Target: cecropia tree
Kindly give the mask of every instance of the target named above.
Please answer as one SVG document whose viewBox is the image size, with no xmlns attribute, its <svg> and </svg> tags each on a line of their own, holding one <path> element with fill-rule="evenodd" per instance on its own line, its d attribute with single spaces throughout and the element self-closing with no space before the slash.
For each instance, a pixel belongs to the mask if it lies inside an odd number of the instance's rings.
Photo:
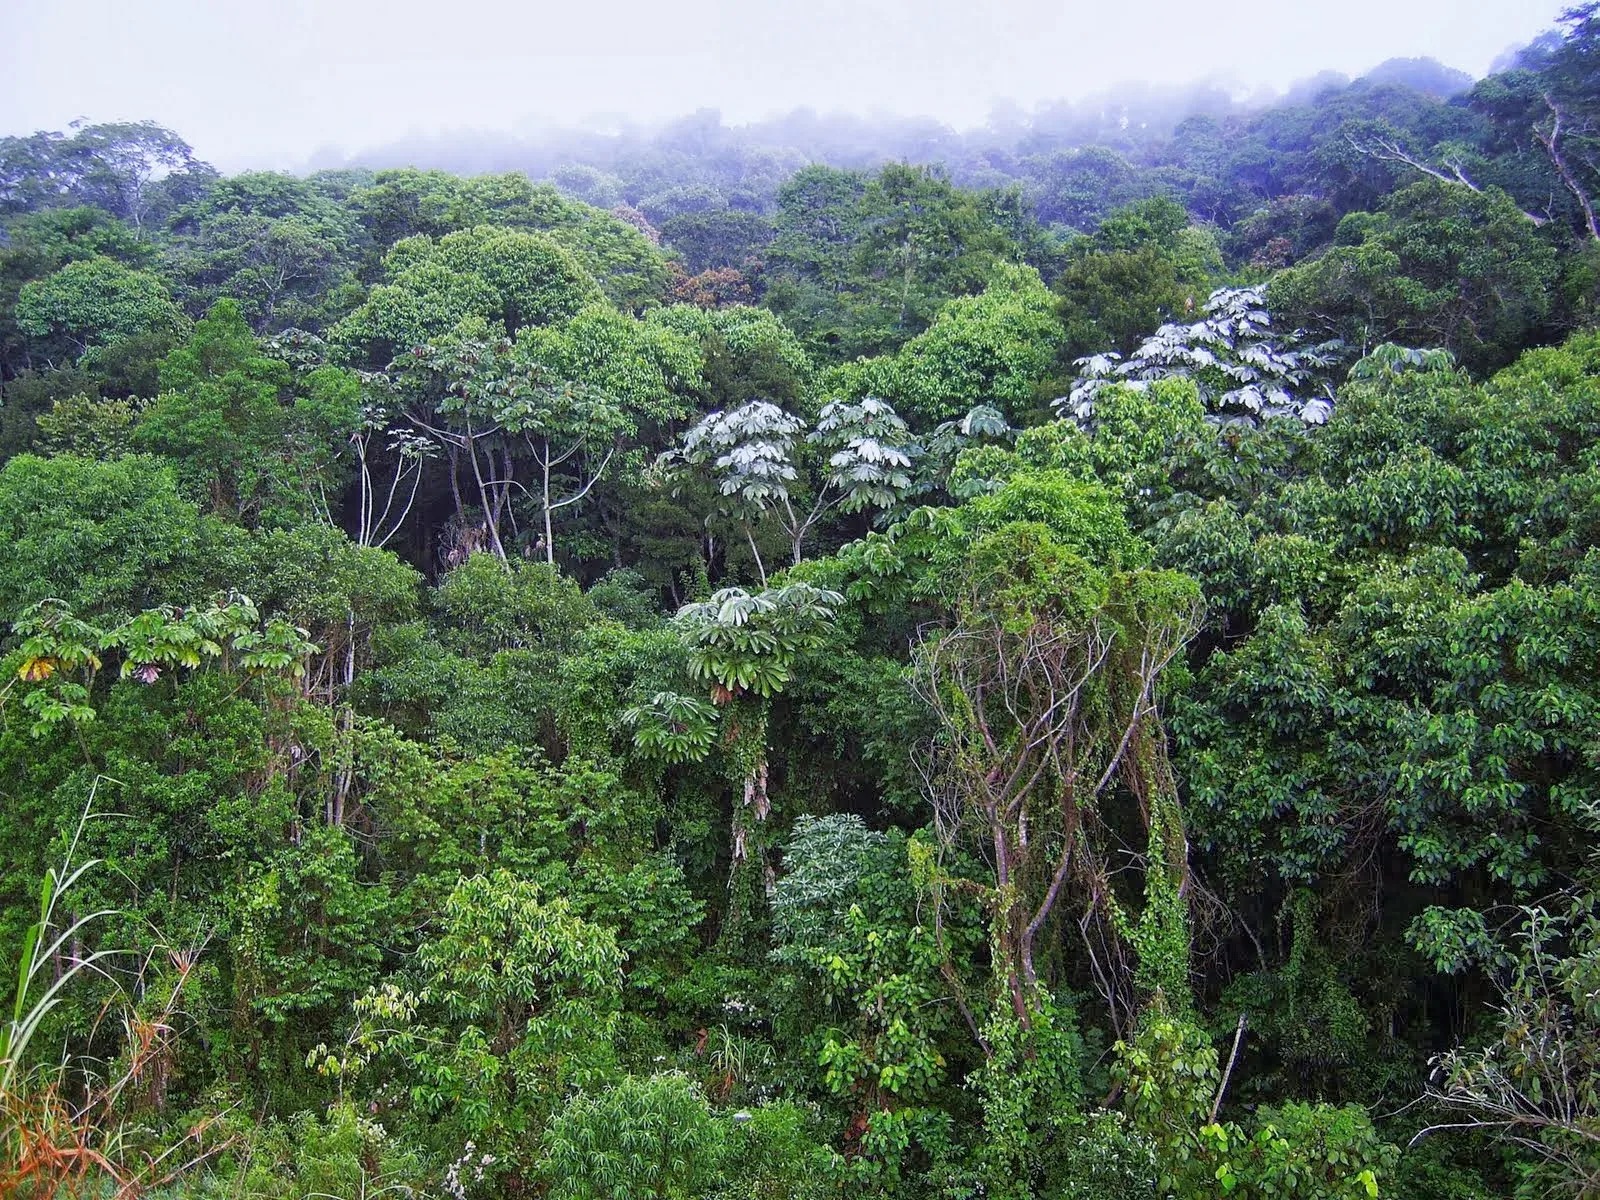
<svg viewBox="0 0 1600 1200">
<path fill-rule="evenodd" d="M 1295 417 L 1308 424 L 1322 424 L 1331 415 L 1334 399 L 1331 388 L 1319 376 L 1335 363 L 1340 344 L 1331 342 L 1306 347 L 1300 333 L 1277 334 L 1272 328 L 1264 286 L 1218 289 L 1206 301 L 1203 319 L 1190 324 L 1170 323 L 1162 326 L 1125 359 L 1114 351 L 1075 359 L 1080 374 L 1068 395 L 1052 402 L 1060 414 L 1087 425 L 1093 422 L 1095 397 L 1105 388 L 1120 383 L 1142 388 L 1153 381 L 1174 378 L 1193 379 L 1207 408 L 1209 422 L 1220 425 L 1253 425 L 1273 417 Z"/>
</svg>

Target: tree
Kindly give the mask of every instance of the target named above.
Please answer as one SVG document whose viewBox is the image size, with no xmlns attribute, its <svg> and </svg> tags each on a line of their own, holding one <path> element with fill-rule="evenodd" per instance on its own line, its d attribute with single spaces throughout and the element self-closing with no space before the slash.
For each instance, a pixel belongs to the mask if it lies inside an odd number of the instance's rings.
<svg viewBox="0 0 1600 1200">
<path fill-rule="evenodd" d="M 463 558 L 474 550 L 488 549 L 503 563 L 508 557 L 501 526 L 508 521 L 516 532 L 512 490 L 516 485 L 511 437 L 502 420 L 502 407 L 525 400 L 531 384 L 516 369 L 512 356 L 514 345 L 479 321 L 462 323 L 454 333 L 434 344 L 415 347 L 408 360 L 397 360 L 399 383 L 407 400 L 405 419 L 422 434 L 435 440 L 447 452 L 459 545 L 452 554 Z M 481 521 L 473 527 L 462 492 L 459 468 L 464 455 L 470 472 L 469 484 L 475 492 Z"/>
<path fill-rule="evenodd" d="M 326 1076 L 351 1077 L 375 1060 L 396 1061 L 408 1083 L 406 1105 L 455 1156 L 464 1142 L 488 1156 L 471 1164 L 487 1174 L 523 1182 L 538 1171 L 536 1140 L 528 1135 L 559 1110 L 564 1089 L 589 1085 L 607 1075 L 624 956 L 611 929 L 577 916 L 567 897 L 546 897 L 539 885 L 502 868 L 485 874 L 459 878 L 442 905 L 436 930 L 417 951 L 426 982 L 417 992 L 405 992 L 392 984 L 372 989 L 355 1003 L 356 1024 L 343 1047 L 316 1046 L 307 1063 Z"/>
<path fill-rule="evenodd" d="M 738 588 L 724 588 L 706 601 L 684 606 L 675 618 L 689 652 L 688 672 L 693 679 L 710 684 L 715 698 L 722 702 L 749 693 L 766 699 L 782 689 L 789 679 L 794 659 L 803 651 L 817 648 L 824 641 L 829 621 L 844 598 L 837 593 L 799 582 L 751 593 Z"/>
<path fill-rule="evenodd" d="M 31 281 L 40 280 L 70 262 L 99 257 L 113 259 L 132 269 L 149 268 L 156 258 L 154 247 L 139 239 L 130 227 L 99 209 L 90 207 L 49 209 L 13 217 L 6 223 L 7 245 L 0 249 L 0 371 L 13 376 L 29 361 L 27 340 L 18 326 L 15 305 L 22 288 Z"/>
<path fill-rule="evenodd" d="M 863 363 L 856 373 L 848 367 L 840 369 L 841 380 L 852 394 L 861 385 L 887 396 L 924 421 L 958 419 L 978 405 L 990 405 L 1016 420 L 1033 405 L 1037 389 L 1053 371 L 1061 341 L 1061 330 L 1050 294 L 1033 268 L 1008 266 L 995 269 L 980 294 L 951 300 L 940 308 L 929 329 L 912 339 L 884 368 L 887 378 L 875 380 L 873 363 Z"/>
<path fill-rule="evenodd" d="M 51 453 L 69 453 L 92 459 L 113 459 L 129 452 L 133 426 L 140 406 L 132 400 L 95 401 L 80 393 L 54 401 L 49 412 L 39 414 L 36 423 L 40 447 Z"/>
<path fill-rule="evenodd" d="M 264 623 L 255 605 L 244 595 L 227 595 L 204 607 L 148 609 L 107 630 L 82 620 L 63 601 L 43 601 L 23 611 L 12 623 L 13 632 L 21 637 L 19 679 L 37 686 L 24 691 L 20 706 L 34 718 L 32 733 L 41 737 L 59 722 L 86 722 L 96 719 L 91 702 L 95 681 L 106 660 L 121 657 L 119 677 L 152 686 L 167 672 L 199 669 L 210 659 L 220 660 L 224 669 L 249 674 L 275 673 L 300 678 L 306 674 L 305 662 L 320 649 L 309 640 L 307 631 L 275 616 Z"/>
<path fill-rule="evenodd" d="M 489 323 L 498 333 L 514 337 L 523 327 L 568 319 L 600 295 L 596 283 L 570 253 L 547 235 L 478 225 L 434 240 L 422 234 L 396 243 L 384 260 L 385 282 L 373 288 L 366 302 L 337 325 L 333 339 L 347 349 L 354 364 L 383 368 L 393 359 L 448 335 L 462 321 L 473 317 Z"/>
<path fill-rule="evenodd" d="M 1516 176 L 1499 181 L 1526 203 L 1536 224 L 1554 218 L 1592 242 L 1600 238 L 1595 209 L 1597 179 L 1594 158 L 1600 112 L 1595 103 L 1596 45 L 1600 43 L 1600 22 L 1595 5 L 1586 3 L 1566 8 L 1560 13 L 1561 36 L 1547 35 L 1524 49 L 1511 68 L 1481 80 L 1468 96 L 1473 109 L 1483 114 L 1498 134 L 1497 157 L 1521 169 Z M 1424 164 L 1415 164 L 1428 175 L 1472 186 L 1454 162 L 1443 173 Z"/>
<path fill-rule="evenodd" d="M 772 224 L 760 214 L 731 209 L 723 209 L 708 212 L 680 214 L 662 224 L 662 235 L 667 244 L 683 254 L 686 271 L 693 276 L 715 268 L 740 268 L 749 260 L 759 256 L 773 236 Z"/>
<path fill-rule="evenodd" d="M 1108 349 L 1127 355 L 1150 330 L 1192 313 L 1208 290 L 1210 278 L 1221 270 L 1221 259 L 1210 236 L 1189 228 L 1188 214 L 1173 199 L 1160 197 L 1132 204 L 1106 217 L 1092 237 L 1074 241 L 1065 267 L 1052 286 L 1060 298 L 1059 312 L 1066 329 L 1065 355 L 1076 358 Z"/>
<path fill-rule="evenodd" d="M 794 272 L 797 277 L 829 291 L 840 291 L 847 281 L 849 250 L 860 222 L 857 210 L 867 183 L 860 174 L 818 165 L 802 168 L 779 189 L 776 231 L 770 256 L 774 266 Z"/>
<path fill-rule="evenodd" d="M 625 1076 L 616 1084 L 596 1092 L 580 1094 L 553 1119 L 547 1134 L 548 1151 L 542 1168 L 555 1196 L 568 1200 L 609 1200 L 621 1196 L 655 1197 L 659 1200 L 690 1200 L 715 1171 L 723 1135 L 698 1087 L 682 1074 L 670 1073 L 647 1077 Z"/>
<path fill-rule="evenodd" d="M 295 400 L 297 423 L 320 439 L 339 458 L 347 458 L 353 464 L 355 528 L 352 535 L 357 545 L 383 548 L 399 534 L 416 504 L 426 466 L 437 450 L 433 441 L 402 423 L 403 399 L 393 377 L 384 372 L 357 372 L 321 363 L 320 339 L 308 338 L 269 342 L 270 349 L 300 368 L 300 396 Z M 306 341 L 318 347 L 308 351 Z"/>
<path fill-rule="evenodd" d="M 1435 148 L 1432 158 L 1439 160 L 1437 164 L 1407 150 L 1402 136 L 1381 124 L 1375 130 L 1359 133 L 1353 130 L 1346 134 L 1353 149 L 1359 153 L 1381 161 L 1405 166 L 1439 183 L 1452 187 L 1460 187 L 1481 194 L 1483 189 L 1468 173 L 1469 159 L 1478 159 L 1473 149 L 1458 143 L 1447 143 Z M 1523 210 L 1522 216 L 1536 227 L 1543 226 L 1550 217 Z"/>
<path fill-rule="evenodd" d="M 576 917 L 563 897 L 544 898 L 537 886 L 502 871 L 460 880 L 444 907 L 442 930 L 419 951 L 422 964 L 433 974 L 429 995 L 450 1017 L 485 1023 L 492 1045 L 502 1053 L 526 1038 L 550 1038 L 559 1052 L 578 1037 L 586 1012 L 569 1002 L 575 996 L 602 1002 L 616 993 L 623 957 L 610 931 Z"/>
<path fill-rule="evenodd" d="M 890 326 L 881 337 L 907 336 L 926 326 L 945 298 L 980 290 L 998 262 L 1011 256 L 1012 242 L 984 206 L 983 197 L 957 191 L 943 174 L 933 169 L 890 164 L 870 181 L 862 197 L 862 234 L 857 243 L 858 269 L 872 282 L 865 290 L 882 314 L 876 319 Z"/>
<path fill-rule="evenodd" d="M 332 471 L 335 449 L 355 424 L 356 413 L 294 405 L 294 377 L 289 365 L 264 353 L 233 300 L 221 300 L 195 328 L 193 339 L 166 357 L 161 366 L 162 395 L 142 414 L 133 436 L 136 446 L 171 458 L 187 481 L 208 499 L 212 511 L 252 525 L 272 515 L 273 509 L 312 511 L 329 523 L 343 481 Z M 319 416 L 330 420 L 332 428 L 318 428 L 320 422 L 301 419 Z"/>
<path fill-rule="evenodd" d="M 1595 106 L 1597 49 L 1600 45 L 1600 6 L 1587 2 L 1562 11 L 1560 20 L 1566 27 L 1560 46 L 1542 67 L 1540 97 L 1546 111 L 1532 126 L 1533 136 L 1545 152 L 1563 185 L 1570 191 L 1582 215 L 1584 229 L 1590 239 L 1600 240 L 1600 228 L 1596 219 L 1594 193 L 1596 182 L 1593 160 L 1596 141 L 1600 136 L 1600 110 Z"/>
<path fill-rule="evenodd" d="M 1399 1157 L 1397 1149 L 1380 1138 L 1363 1108 L 1294 1102 L 1279 1108 L 1260 1106 L 1247 1127 L 1218 1116 L 1228 1078 L 1218 1070 L 1218 1056 L 1205 1033 L 1188 1018 L 1152 1007 L 1135 1035 L 1117 1044 L 1116 1076 L 1132 1126 L 1154 1144 L 1160 1195 L 1218 1193 L 1247 1200 L 1289 1197 L 1298 1200 L 1371 1200 Z"/>
<path fill-rule="evenodd" d="M 1449 1118 L 1417 1135 L 1479 1130 L 1516 1147 L 1534 1163 L 1527 1185 L 1578 1196 L 1589 1194 L 1600 1175 L 1600 1158 L 1594 1145 L 1600 1120 L 1592 1083 L 1598 1053 L 1594 997 L 1600 950 L 1593 895 L 1584 887 L 1565 891 L 1550 904 L 1517 908 L 1500 932 L 1508 944 L 1498 945 L 1482 914 L 1448 914 L 1431 909 L 1428 915 L 1455 919 L 1439 921 L 1432 929 L 1453 928 L 1450 949 L 1437 942 L 1444 966 L 1454 971 L 1487 954 L 1498 994 L 1487 1041 L 1480 1046 L 1460 1046 L 1435 1058 L 1426 1096 Z"/>
<path fill-rule="evenodd" d="M 847 512 L 889 507 L 910 490 L 912 460 L 920 452 L 910 438 L 906 425 L 887 403 L 870 396 L 856 402 L 833 401 L 823 408 L 817 427 L 807 440 L 829 454 L 822 468 L 823 479 L 809 510 L 795 505 L 790 486 L 800 479 L 794 457 L 796 436 L 805 425 L 770 402 L 754 400 L 730 413 L 712 412 L 684 435 L 682 454 L 690 466 L 709 467 L 722 495 L 731 499 L 745 516 L 745 532 L 764 584 L 766 573 L 749 523 L 755 515 L 773 510 L 790 540 L 794 564 L 800 564 L 806 535 L 835 506 Z"/>
<path fill-rule="evenodd" d="M 297 326 L 318 329 L 327 317 L 325 305 L 355 302 L 353 273 L 359 230 L 349 213 L 304 182 L 266 173 L 246 173 L 213 186 L 201 199 L 185 207 L 173 218 L 178 270 L 193 298 L 205 307 L 222 295 L 239 302 L 254 331 L 260 334 Z"/>
<path fill-rule="evenodd" d="M 836 611 L 844 599 L 841 594 L 800 581 L 752 593 L 740 588 L 723 588 L 704 601 L 683 606 L 673 620 L 686 653 L 689 679 L 709 686 L 711 698 L 717 706 L 742 705 L 728 721 L 725 742 L 743 796 L 733 809 L 732 858 L 736 871 L 746 859 L 749 830 L 743 811 L 752 810 L 757 822 L 765 822 L 771 809 L 767 781 L 767 701 L 787 686 L 796 658 L 825 644 Z M 663 758 L 703 757 L 710 746 L 714 712 L 674 694 L 662 694 L 624 714 L 624 721 L 633 728 L 635 745 Z"/>
<path fill-rule="evenodd" d="M 163 281 L 153 273 L 128 268 L 108 257 L 94 257 L 69 263 L 43 279 L 23 285 L 16 303 L 16 323 L 23 333 L 38 339 L 54 338 L 71 347 L 80 361 L 90 361 L 117 341 L 149 334 L 160 334 L 175 339 L 187 331 L 187 321 L 172 300 Z"/>
<path fill-rule="evenodd" d="M 1350 214 L 1341 221 L 1336 245 L 1320 257 L 1281 273 L 1270 283 L 1270 305 L 1284 320 L 1364 350 L 1384 341 L 1450 348 L 1467 365 L 1491 369 L 1507 362 L 1547 316 L 1556 275 L 1555 251 L 1500 189 L 1475 191 L 1426 180 L 1392 194 L 1379 214 Z"/>
<path fill-rule="evenodd" d="M 603 391 L 616 398 L 629 415 L 634 426 L 660 429 L 691 414 L 692 395 L 700 388 L 703 355 L 687 332 L 667 322 L 641 321 L 619 313 L 605 305 L 593 304 L 581 309 L 570 321 L 524 330 L 519 337 L 519 352 L 557 377 Z"/>
<path fill-rule="evenodd" d="M 872 177 L 819 166 L 801 170 L 780 190 L 776 233 L 767 255 L 771 274 L 766 301 L 793 322 L 810 344 L 845 357 L 894 348 L 925 328 L 946 299 L 979 291 L 1000 261 L 1016 257 L 1016 244 L 1004 218 L 1006 205 L 993 195 L 960 191 L 937 169 L 890 163 Z"/>
<path fill-rule="evenodd" d="M 1061 298 L 1060 313 L 1067 332 L 1065 352 L 1075 358 L 1105 350 L 1128 354 L 1150 330 L 1192 310 L 1199 298 L 1196 288 L 1180 284 L 1175 266 L 1155 249 L 1145 248 L 1133 251 L 1089 252 L 1071 261 L 1053 285 Z"/>
<path fill-rule="evenodd" d="M 802 968 L 822 993 L 819 1004 L 798 1014 L 799 1021 L 825 1020 L 828 1026 L 817 1058 L 830 1092 L 849 1100 L 858 1113 L 887 1120 L 889 1111 L 924 1105 L 933 1097 L 947 1065 L 941 1046 L 955 1019 L 939 1002 L 945 992 L 939 938 L 916 914 L 917 895 L 905 867 L 910 853 L 901 838 L 869 830 L 853 815 L 836 814 L 821 818 L 801 816 L 783 850 L 784 871 L 771 895 L 775 937 L 774 962 Z"/>
<path fill-rule="evenodd" d="M 173 132 L 150 121 L 88 125 L 74 123 L 72 134 L 40 132 L 29 137 L 0 139 L 0 211 L 17 212 L 61 204 L 94 205 L 142 229 L 151 210 L 151 183 L 160 175 L 205 179 L 216 174 L 206 165 L 195 160 L 190 147 Z"/>
<path fill-rule="evenodd" d="M 194 502 L 181 494 L 173 465 L 148 456 L 127 456 L 103 462 L 69 455 L 44 459 L 22 454 L 0 468 L 0 529 L 12 551 L 0 568 L 0 615 L 11 617 L 36 601 L 58 597 L 83 612 L 125 614 L 164 603 L 180 603 L 224 585 L 210 573 L 230 538 L 221 523 L 202 516 Z"/>
<path fill-rule="evenodd" d="M 1081 148 L 1038 155 L 1025 162 L 1029 192 L 1040 219 L 1046 223 L 1063 225 L 1087 232 L 1107 213 L 1141 197 L 1145 189 L 1137 172 L 1124 156 L 1109 148 L 1091 145 Z"/>
<path fill-rule="evenodd" d="M 521 434 L 529 445 L 538 473 L 538 497 L 543 516 L 545 561 L 553 563 L 555 546 L 552 519 L 556 511 L 581 502 L 603 475 L 615 452 L 614 446 L 607 446 L 626 425 L 620 410 L 610 395 L 572 383 L 537 389 L 529 399 L 506 413 L 507 430 Z M 559 471 L 583 454 L 586 461 L 576 473 L 578 482 L 566 496 L 552 490 L 552 470 Z"/>
<path fill-rule="evenodd" d="M 647 323 L 662 325 L 699 340 L 703 360 L 702 375 L 711 406 L 725 410 L 744 402 L 752 395 L 765 397 L 790 412 L 799 409 L 808 395 L 814 373 L 808 354 L 794 333 L 767 308 L 736 305 L 712 311 L 681 304 L 653 310 L 647 317 Z"/>
<path fill-rule="evenodd" d="M 537 338 L 487 340 L 483 326 L 466 323 L 437 346 L 420 347 L 404 369 L 413 401 L 407 420 L 451 451 L 452 487 L 455 491 L 458 520 L 466 518 L 455 476 L 458 458 L 465 455 L 480 504 L 487 547 L 504 562 L 508 556 L 501 523 L 505 522 L 517 533 L 513 488 L 532 496 L 538 505 L 544 533 L 537 546 L 551 564 L 555 561 L 554 514 L 587 498 L 613 458 L 618 437 L 635 428 L 633 416 L 612 393 L 549 369 L 551 343 Z M 532 459 L 537 475 L 532 489 L 517 480 L 515 458 L 520 442 Z"/>
<path fill-rule="evenodd" d="M 999 997 L 1025 1029 L 1038 1009 L 1042 992 L 1034 946 L 1068 896 L 1075 896 L 1091 968 L 1118 1028 L 1129 1028 L 1136 1009 L 1135 976 L 1144 989 L 1164 988 L 1173 1003 L 1188 994 L 1187 845 L 1157 711 L 1157 681 L 1195 629 L 1199 605 L 1196 586 L 1174 573 L 1092 567 L 1081 551 L 1037 522 L 1006 523 L 972 540 L 947 622 L 923 635 L 915 660 L 915 687 L 936 718 L 939 732 L 928 752 L 926 774 L 941 833 L 951 843 L 970 838 L 985 849 L 994 874 L 982 893 L 990 912 Z M 1120 794 L 1135 804 L 1149 839 L 1145 909 L 1136 928 L 1125 915 L 1113 884 L 1111 850 L 1101 840 L 1118 823 L 1106 810 Z"/>
<path fill-rule="evenodd" d="M 559 167 L 550 174 L 550 181 L 564 193 L 582 202 L 604 208 L 611 208 L 621 201 L 621 181 L 616 177 L 594 167 L 583 164 L 571 163 Z"/>
<path fill-rule="evenodd" d="M 756 290 L 751 280 L 735 268 L 712 268 L 691 277 L 678 271 L 674 273 L 668 292 L 669 299 L 676 305 L 692 305 L 698 308 L 711 309 L 750 304 L 755 300 Z"/>
<path fill-rule="evenodd" d="M 608 300 L 632 311 L 659 299 L 668 277 L 665 256 L 646 234 L 619 215 L 565 199 L 553 186 L 533 184 L 522 171 L 464 178 L 443 172 L 408 168 L 376 172 L 370 187 L 357 191 L 350 204 L 368 231 L 375 251 L 380 255 L 403 240 L 419 235 L 436 239 L 484 225 L 545 235 L 571 254 L 585 272 L 601 280 Z"/>
<path fill-rule="evenodd" d="M 1059 412 L 1087 425 L 1093 418 L 1096 397 L 1106 388 L 1122 383 L 1141 390 L 1162 379 L 1194 380 L 1210 421 L 1223 426 L 1254 423 L 1274 417 L 1291 416 L 1311 425 L 1326 421 L 1333 406 L 1331 388 L 1322 395 L 1305 396 L 1302 389 L 1333 364 L 1337 343 L 1304 347 L 1298 334 L 1274 335 L 1264 287 L 1218 289 L 1206 302 L 1202 319 L 1191 324 L 1164 324 L 1125 360 L 1115 350 L 1076 360 L 1081 373 L 1070 393 L 1052 402 Z"/>
</svg>

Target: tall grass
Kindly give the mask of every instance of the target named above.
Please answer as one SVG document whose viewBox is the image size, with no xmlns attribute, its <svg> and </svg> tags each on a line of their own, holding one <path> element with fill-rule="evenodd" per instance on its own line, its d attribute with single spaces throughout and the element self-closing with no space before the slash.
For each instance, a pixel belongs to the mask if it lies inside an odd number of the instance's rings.
<svg viewBox="0 0 1600 1200">
<path fill-rule="evenodd" d="M 58 1005 L 66 988 L 83 972 L 97 968 L 98 964 L 117 955 L 115 950 L 100 949 L 83 958 L 73 957 L 38 994 L 47 968 L 58 962 L 61 952 L 102 917 L 118 915 L 116 910 L 102 909 L 71 921 L 51 940 L 56 928 L 58 906 L 87 872 L 100 864 L 100 859 L 90 859 L 74 866 L 82 835 L 92 813 L 94 790 L 79 820 L 61 866 L 47 869 L 40 890 L 37 921 L 24 933 L 11 1018 L 0 1030 L 0 1092 L 12 1092 L 24 1072 L 28 1046 L 50 1012 Z"/>
<path fill-rule="evenodd" d="M 173 1025 L 181 992 L 198 960 L 198 952 L 161 949 L 146 957 L 132 976 L 142 982 L 158 955 L 164 955 L 173 972 L 171 985 L 153 1011 L 142 1012 L 112 970 L 113 959 L 132 960 L 131 951 L 101 948 L 82 955 L 76 952 L 96 924 L 121 912 L 103 908 L 79 917 L 70 916 L 70 894 L 100 860 L 77 861 L 85 829 L 92 816 L 97 780 L 71 837 L 62 864 L 47 869 L 39 891 L 38 918 L 23 935 L 9 1020 L 0 1026 L 0 1197 L 43 1200 L 87 1194 L 129 1200 L 150 1188 L 174 1181 L 221 1146 L 207 1146 L 206 1126 L 188 1129 L 169 1146 L 151 1148 L 128 1137 L 127 1106 L 163 1098 L 173 1054 Z M 84 973 L 94 973 L 113 984 L 113 1004 L 121 1003 L 122 1025 L 115 1071 L 101 1072 L 95 1060 L 73 1052 L 66 1040 L 53 1055 L 31 1055 L 32 1043 L 70 988 Z"/>
</svg>

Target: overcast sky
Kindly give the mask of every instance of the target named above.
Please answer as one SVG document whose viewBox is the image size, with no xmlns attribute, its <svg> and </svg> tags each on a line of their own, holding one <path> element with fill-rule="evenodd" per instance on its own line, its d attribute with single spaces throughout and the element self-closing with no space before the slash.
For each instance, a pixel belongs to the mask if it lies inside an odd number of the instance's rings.
<svg viewBox="0 0 1600 1200">
<path fill-rule="evenodd" d="M 734 123 L 805 105 L 819 110 L 931 115 L 961 127 L 979 124 L 1002 98 L 1029 108 L 1042 101 L 1080 97 L 1127 80 L 1167 84 L 1216 77 L 1245 88 L 1278 88 L 1327 68 L 1356 76 L 1388 57 L 1430 56 L 1479 76 L 1499 53 L 1551 25 L 1562 0 L 1219 0 L 657 0 L 561 0 L 0 0 L 5 45 L 0 73 L 0 134 L 62 128 L 76 117 L 97 121 L 150 118 L 172 127 L 219 167 L 295 166 L 330 146 L 352 151 L 411 134 L 476 129 L 530 133 L 614 113 L 649 121 L 712 106 Z"/>
</svg>

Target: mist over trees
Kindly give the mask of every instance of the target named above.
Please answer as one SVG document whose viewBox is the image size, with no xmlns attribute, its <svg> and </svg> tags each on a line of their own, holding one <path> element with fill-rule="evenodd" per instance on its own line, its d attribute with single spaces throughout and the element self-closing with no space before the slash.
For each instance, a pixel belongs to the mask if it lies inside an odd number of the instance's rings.
<svg viewBox="0 0 1600 1200">
<path fill-rule="evenodd" d="M 1263 105 L 1210 89 L 1132 89 L 1093 102 L 997 113 L 982 131 L 801 112 L 735 129 L 705 111 L 660 128 L 396 145 L 308 172 L 220 174 L 156 123 L 91 124 L 0 139 L 0 945 L 17 981 L 0 1026 L 0 1196 L 676 1198 L 680 1200 L 1591 1197 L 1600 1178 L 1594 843 L 1600 815 L 1600 10 L 1587 4 L 1479 81 L 1427 59 L 1392 59 L 1357 81 L 1322 75 Z"/>
</svg>

